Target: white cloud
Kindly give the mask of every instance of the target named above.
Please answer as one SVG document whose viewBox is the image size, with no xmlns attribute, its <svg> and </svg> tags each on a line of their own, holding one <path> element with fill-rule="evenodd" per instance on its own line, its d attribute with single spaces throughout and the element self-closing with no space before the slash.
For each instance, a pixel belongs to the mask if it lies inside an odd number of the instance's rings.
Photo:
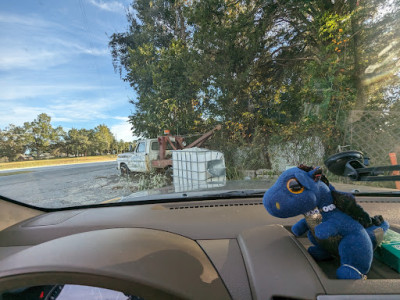
<svg viewBox="0 0 400 300">
<path fill-rule="evenodd" d="M 71 40 L 68 41 L 60 39 L 55 39 L 55 37 L 51 43 L 52 44 L 57 44 L 64 48 L 62 53 L 65 55 L 66 53 L 79 54 L 87 54 L 96 56 L 100 56 L 109 55 L 110 53 L 107 47 L 100 48 L 90 47 L 83 46 L 82 44 L 76 42 L 72 42 Z"/>
<path fill-rule="evenodd" d="M 128 122 L 128 118 L 126 117 L 116 116 L 112 118 L 118 120 L 119 120 L 123 121 Z"/>
<path fill-rule="evenodd" d="M 47 105 L 47 109 L 54 114 L 55 118 L 59 118 L 68 119 L 72 122 L 76 121 L 78 122 L 103 119 L 108 119 L 109 117 L 106 112 L 113 102 L 108 99 L 100 99 L 95 101 L 91 100 L 76 100 L 68 101 L 64 103 L 60 101 L 60 103 Z"/>
<path fill-rule="evenodd" d="M 41 70 L 60 65 L 65 64 L 76 59 L 77 55 L 105 56 L 110 54 L 103 36 L 100 40 L 95 39 L 96 35 L 90 35 L 91 43 L 88 42 L 87 32 L 80 30 L 76 30 L 71 32 L 71 28 L 51 22 L 46 21 L 39 17 L 34 15 L 27 15 L 27 16 L 11 14 L 7 15 L 0 13 L 0 35 L 2 39 L 0 46 L 0 70 L 7 71 L 18 69 Z"/>
<path fill-rule="evenodd" d="M 36 40 L 33 38 L 30 40 L 31 46 L 27 48 L 15 41 L 11 42 L 4 41 L 0 47 L 0 70 L 30 69 L 31 70 L 42 70 L 69 62 L 77 55 L 83 54 L 95 56 L 105 56 L 110 54 L 107 48 L 86 47 L 77 43 L 67 42 L 49 37 L 44 41 Z"/>
<path fill-rule="evenodd" d="M 115 117 L 116 119 L 120 119 L 124 120 L 124 121 L 118 124 L 111 126 L 110 130 L 113 133 L 117 140 L 123 139 L 126 142 L 130 142 L 138 138 L 132 134 L 131 125 L 132 124 L 128 123 L 128 118 L 124 117 Z"/>
<path fill-rule="evenodd" d="M 88 0 L 90 1 L 88 2 L 102 10 L 118 13 L 123 13 L 125 12 L 125 8 L 124 5 L 117 1 L 107 1 L 107 2 L 99 0 Z"/>
<path fill-rule="evenodd" d="M 11 123 L 20 126 L 25 122 L 34 120 L 40 113 L 45 113 L 51 116 L 53 122 L 67 122 L 74 126 L 82 122 L 88 122 L 95 121 L 100 124 L 102 122 L 107 122 L 115 117 L 110 116 L 109 112 L 117 105 L 115 99 L 111 99 L 101 98 L 102 99 L 90 100 L 63 100 L 53 101 L 51 104 L 45 103 L 35 106 L 25 105 L 22 103 L 17 103 L 13 106 L 6 102 L 0 102 L 0 128 L 4 128 Z"/>
<path fill-rule="evenodd" d="M 66 92 L 87 91 L 97 91 L 109 88 L 105 86 L 88 85 L 82 84 L 83 85 L 75 84 L 62 84 L 64 83 L 50 85 L 36 84 L 33 82 L 28 83 L 23 81 L 20 79 L 13 77 L 12 79 L 4 80 L 0 80 L 0 86 L 2 87 L 0 90 L 0 101 L 28 99 L 35 98 L 43 96 L 56 95 L 61 95 Z"/>
<path fill-rule="evenodd" d="M 0 103 L 0 128 L 4 128 L 10 124 L 14 124 L 15 125 L 20 126 L 24 124 L 24 122 L 29 122 L 34 120 L 39 114 L 43 112 L 42 108 L 28 107 L 20 106 L 11 108 L 8 106 L 3 107 L 2 103 Z"/>
<path fill-rule="evenodd" d="M 18 24 L 30 27 L 36 26 L 35 27 L 59 26 L 57 24 L 49 22 L 37 17 L 29 16 L 28 15 L 24 16 L 7 13 L 0 13 L 0 23 L 12 24 L 14 26 Z"/>
<path fill-rule="evenodd" d="M 95 56 L 102 56 L 109 55 L 109 50 L 105 48 L 101 49 L 102 48 L 91 48 L 93 49 L 87 48 L 82 48 L 81 51 L 81 53 L 87 54 Z"/>
<path fill-rule="evenodd" d="M 28 69 L 43 69 L 47 68 L 64 63 L 67 61 L 65 56 L 62 55 L 62 53 L 55 51 L 51 51 L 44 49 L 38 49 L 32 48 L 28 50 L 23 48 L 18 45 L 8 43 L 7 42 L 8 46 L 3 46 L 0 50 L 0 70 L 13 70 L 17 68 Z"/>
</svg>

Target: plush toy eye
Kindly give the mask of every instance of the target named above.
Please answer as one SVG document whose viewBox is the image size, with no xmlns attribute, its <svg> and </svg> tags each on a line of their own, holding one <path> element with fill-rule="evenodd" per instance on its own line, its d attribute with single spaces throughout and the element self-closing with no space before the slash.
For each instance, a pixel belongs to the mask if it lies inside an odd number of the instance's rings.
<svg viewBox="0 0 400 300">
<path fill-rule="evenodd" d="M 294 177 L 287 182 L 287 188 L 291 193 L 295 194 L 299 194 L 303 192 L 304 190 L 304 188 Z"/>
</svg>

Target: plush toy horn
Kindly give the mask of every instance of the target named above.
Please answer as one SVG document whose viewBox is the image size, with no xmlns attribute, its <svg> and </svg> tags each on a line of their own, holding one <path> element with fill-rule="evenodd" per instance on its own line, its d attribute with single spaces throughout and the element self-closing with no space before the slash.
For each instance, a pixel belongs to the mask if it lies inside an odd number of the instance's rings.
<svg viewBox="0 0 400 300">
<path fill-rule="evenodd" d="M 311 177 L 315 182 L 320 180 L 322 175 L 322 171 L 323 172 L 321 168 L 317 167 L 312 171 L 310 172 L 311 176 Z"/>
</svg>

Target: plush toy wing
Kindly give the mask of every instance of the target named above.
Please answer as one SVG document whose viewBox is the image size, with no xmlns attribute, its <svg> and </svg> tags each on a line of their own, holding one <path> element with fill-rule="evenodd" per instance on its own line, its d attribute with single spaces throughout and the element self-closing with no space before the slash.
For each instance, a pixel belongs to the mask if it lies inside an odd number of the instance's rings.
<svg viewBox="0 0 400 300">
<path fill-rule="evenodd" d="M 383 221 L 382 216 L 376 216 L 372 219 L 367 212 L 365 212 L 363 208 L 357 203 L 355 198 L 352 194 L 343 192 L 339 192 L 335 190 L 331 191 L 334 203 L 338 209 L 347 214 L 357 221 L 366 228 L 371 227 L 369 226 L 375 225 L 379 226 Z"/>
</svg>

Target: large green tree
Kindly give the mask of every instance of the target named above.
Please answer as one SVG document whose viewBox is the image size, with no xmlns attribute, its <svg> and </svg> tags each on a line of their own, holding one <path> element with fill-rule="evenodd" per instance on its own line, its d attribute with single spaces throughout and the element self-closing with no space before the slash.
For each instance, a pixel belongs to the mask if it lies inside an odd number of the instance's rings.
<svg viewBox="0 0 400 300">
<path fill-rule="evenodd" d="M 335 75 L 341 66 L 329 69 L 331 62 L 338 60 L 339 53 L 331 42 L 335 35 L 345 34 L 338 24 L 351 18 L 352 8 L 343 1 L 306 1 L 288 1 L 281 5 L 279 1 L 227 1 L 223 0 L 201 1 L 158 0 L 149 2 L 139 0 L 132 4 L 133 13 L 128 15 L 129 32 L 113 34 L 110 42 L 115 66 L 126 72 L 124 77 L 137 91 L 138 99 L 132 102 L 136 106 L 130 120 L 137 134 L 158 134 L 163 127 L 172 127 L 176 131 L 189 131 L 206 122 L 222 121 L 233 128 L 252 133 L 257 126 L 270 126 L 275 123 L 285 123 L 299 120 L 299 112 L 306 101 L 298 96 L 311 93 L 302 90 L 306 83 L 324 89 L 329 83 L 329 72 Z M 327 97 L 312 95 L 307 101 L 328 102 Z M 322 82 L 314 82 L 309 78 L 317 80 L 323 73 Z"/>
<path fill-rule="evenodd" d="M 68 132 L 64 137 L 65 144 L 64 147 L 66 154 L 73 154 L 76 156 L 88 155 L 89 151 L 92 152 L 93 136 L 93 130 L 79 129 L 71 128 Z"/>
<path fill-rule="evenodd" d="M 139 98 L 130 102 L 135 105 L 135 113 L 130 116 L 130 121 L 136 133 L 145 136 L 155 136 L 161 133 L 163 129 L 167 129 L 176 134 L 183 134 L 189 132 L 203 121 L 201 108 L 197 100 L 197 96 L 199 89 L 199 82 L 195 80 L 191 73 L 193 61 L 186 40 L 189 33 L 184 15 L 184 1 L 154 0 L 156 1 L 139 0 L 132 3 L 133 13 L 127 15 L 130 25 L 128 33 L 117 33 L 112 36 L 110 44 L 112 51 L 115 66 L 126 72 L 125 78 L 137 92 Z"/>
<path fill-rule="evenodd" d="M 112 144 L 115 142 L 115 138 L 108 127 L 106 125 L 102 124 L 95 127 L 94 132 L 93 130 L 92 141 L 94 150 L 99 153 L 106 154 L 110 153 L 112 149 L 111 148 Z"/>
<path fill-rule="evenodd" d="M 54 128 L 51 124 L 51 117 L 44 113 L 38 115 L 34 121 L 25 123 L 24 128 L 26 132 L 30 137 L 28 145 L 31 151 L 35 153 L 37 158 L 40 158 L 40 155 L 44 152 L 49 151 L 51 146 L 58 142 L 65 133 L 61 126 Z"/>
<path fill-rule="evenodd" d="M 397 58 L 400 44 L 395 35 L 399 28 L 399 1 L 321 0 L 298 1 L 248 0 L 244 1 L 224 0 L 191 1 L 171 0 L 158 0 L 152 1 L 138 0 L 133 2 L 131 12 L 128 16 L 129 30 L 124 33 L 116 33 L 111 38 L 110 44 L 115 65 L 122 73 L 123 78 L 135 88 L 139 97 L 133 101 L 135 109 L 129 120 L 137 134 L 152 136 L 160 133 L 166 127 L 180 133 L 192 132 L 217 122 L 224 124 L 229 137 L 243 136 L 250 144 L 256 132 L 269 136 L 278 135 L 286 140 L 297 139 L 301 136 L 321 136 L 330 153 L 342 139 L 344 130 L 340 122 L 346 115 L 342 112 L 353 109 L 364 109 L 374 103 L 376 107 L 384 107 L 395 95 L 399 77 L 396 73 L 399 67 L 390 62 Z"/>
<path fill-rule="evenodd" d="M 6 157 L 10 161 L 14 160 L 18 154 L 24 154 L 26 151 L 30 140 L 30 136 L 26 134 L 26 133 L 23 127 L 17 126 L 11 124 L 3 130 L 0 130 L 0 157 Z"/>
</svg>

